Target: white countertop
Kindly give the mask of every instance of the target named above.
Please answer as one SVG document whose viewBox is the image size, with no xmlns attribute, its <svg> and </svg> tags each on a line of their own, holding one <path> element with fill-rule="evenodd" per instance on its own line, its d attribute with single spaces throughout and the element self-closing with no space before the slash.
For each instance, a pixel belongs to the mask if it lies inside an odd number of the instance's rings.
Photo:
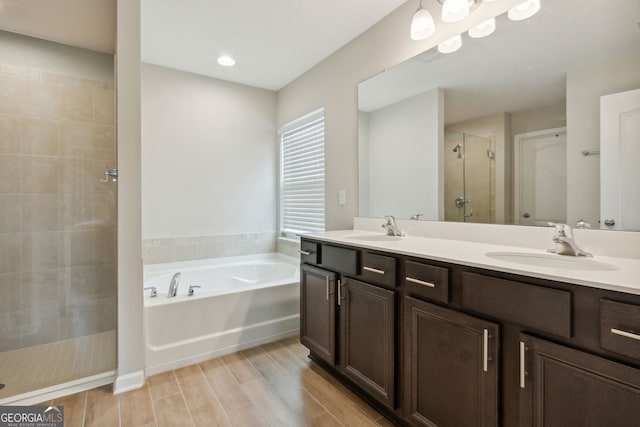
<svg viewBox="0 0 640 427">
<path fill-rule="evenodd" d="M 606 263 L 614 269 L 604 271 L 567 268 L 555 268 L 524 264 L 496 259 L 485 255 L 489 253 L 507 253 L 528 254 L 560 257 L 566 259 L 567 255 L 551 255 L 537 249 L 465 241 L 413 236 L 405 236 L 396 241 L 359 240 L 358 236 L 370 237 L 379 235 L 383 237 L 383 233 L 360 230 L 342 230 L 311 234 L 304 236 L 313 239 L 394 253 L 409 256 L 434 260 L 533 277 L 565 282 L 579 285 L 640 295 L 640 260 L 636 259 L 605 256 L 579 257 L 579 263 Z"/>
</svg>

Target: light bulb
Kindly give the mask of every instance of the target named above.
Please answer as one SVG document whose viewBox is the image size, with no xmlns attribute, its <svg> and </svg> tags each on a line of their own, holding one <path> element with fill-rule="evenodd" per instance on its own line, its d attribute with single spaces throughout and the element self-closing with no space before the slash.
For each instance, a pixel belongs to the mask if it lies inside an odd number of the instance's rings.
<svg viewBox="0 0 640 427">
<path fill-rule="evenodd" d="M 462 45 L 462 41 L 461 36 L 459 34 L 443 42 L 438 45 L 438 51 L 442 53 L 451 53 L 457 51 Z"/>
<path fill-rule="evenodd" d="M 421 40 L 425 39 L 434 34 L 435 30 L 435 26 L 433 18 L 429 11 L 425 9 L 421 6 L 416 12 L 413 17 L 411 25 L 411 40 Z"/>
<path fill-rule="evenodd" d="M 541 5 L 539 0 L 527 0 L 512 8 L 508 12 L 508 18 L 515 21 L 523 20 L 528 18 L 532 16 L 537 13 L 540 9 Z"/>
<path fill-rule="evenodd" d="M 221 65 L 228 67 L 235 65 L 235 60 L 231 57 L 227 55 L 223 55 L 219 57 L 218 56 L 217 62 Z"/>
<path fill-rule="evenodd" d="M 470 13 L 469 0 L 445 0 L 442 9 L 442 14 L 441 18 L 443 22 L 451 23 L 460 21 L 467 17 Z"/>
<path fill-rule="evenodd" d="M 494 17 L 488 20 L 481 23 L 475 27 L 471 28 L 468 32 L 469 36 L 473 38 L 478 38 L 485 37 L 491 34 L 495 31 L 496 27 L 496 22 Z"/>
</svg>

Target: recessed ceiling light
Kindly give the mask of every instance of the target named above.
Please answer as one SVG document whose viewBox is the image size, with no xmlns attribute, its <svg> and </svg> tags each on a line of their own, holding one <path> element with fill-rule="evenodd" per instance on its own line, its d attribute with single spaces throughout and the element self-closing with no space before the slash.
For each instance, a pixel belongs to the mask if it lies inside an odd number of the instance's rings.
<svg viewBox="0 0 640 427">
<path fill-rule="evenodd" d="M 235 65 L 235 60 L 231 57 L 227 55 L 223 55 L 219 57 L 218 56 L 217 62 L 221 65 L 229 67 Z"/>
</svg>

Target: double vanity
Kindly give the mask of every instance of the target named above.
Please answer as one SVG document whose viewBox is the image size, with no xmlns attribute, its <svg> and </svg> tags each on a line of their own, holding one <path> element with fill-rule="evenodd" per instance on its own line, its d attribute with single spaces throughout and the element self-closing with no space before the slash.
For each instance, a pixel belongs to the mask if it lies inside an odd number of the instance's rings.
<svg viewBox="0 0 640 427">
<path fill-rule="evenodd" d="M 301 342 L 310 349 L 310 357 L 399 424 L 421 426 L 636 426 L 640 418 L 640 260 L 610 256 L 579 257 L 551 254 L 537 248 L 473 241 L 411 236 L 389 236 L 371 227 L 367 230 L 332 231 L 301 238 Z"/>
</svg>

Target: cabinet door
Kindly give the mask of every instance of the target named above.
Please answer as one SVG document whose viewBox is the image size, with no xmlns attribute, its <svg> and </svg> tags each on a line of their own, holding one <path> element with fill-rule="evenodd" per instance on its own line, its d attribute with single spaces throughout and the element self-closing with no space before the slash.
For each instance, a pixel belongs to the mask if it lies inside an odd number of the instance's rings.
<svg viewBox="0 0 640 427">
<path fill-rule="evenodd" d="M 341 359 L 340 368 L 344 374 L 385 405 L 394 408 L 395 388 L 395 324 L 394 320 L 395 292 L 352 279 L 344 278 L 339 296 L 344 298 L 339 302 L 341 317 Z"/>
<path fill-rule="evenodd" d="M 640 370 L 563 346 L 521 334 L 520 375 L 521 387 L 520 406 L 521 426 L 565 427 L 570 426 L 638 426 L 640 418 Z"/>
<path fill-rule="evenodd" d="M 335 359 L 336 303 L 335 291 L 337 274 L 335 273 L 306 265 L 301 266 L 300 338 L 302 343 L 318 356 L 334 366 Z"/>
<path fill-rule="evenodd" d="M 469 426 L 498 426 L 499 325 L 405 296 L 405 377 L 405 407 L 409 409 L 406 419 L 411 425 L 448 427 Z"/>
</svg>

